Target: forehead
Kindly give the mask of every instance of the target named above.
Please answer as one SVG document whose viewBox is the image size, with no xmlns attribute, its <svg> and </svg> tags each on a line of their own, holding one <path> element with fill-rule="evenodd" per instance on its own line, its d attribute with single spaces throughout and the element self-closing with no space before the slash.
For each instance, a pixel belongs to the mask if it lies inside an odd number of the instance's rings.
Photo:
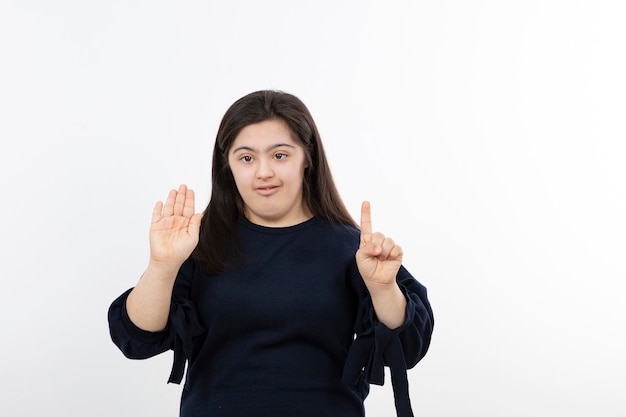
<svg viewBox="0 0 626 417">
<path fill-rule="evenodd" d="M 280 119 L 272 119 L 261 122 L 248 125 L 241 129 L 231 145 L 231 150 L 237 149 L 238 147 L 243 146 L 254 148 L 263 148 L 266 146 L 281 143 L 299 146 L 286 122 Z"/>
</svg>

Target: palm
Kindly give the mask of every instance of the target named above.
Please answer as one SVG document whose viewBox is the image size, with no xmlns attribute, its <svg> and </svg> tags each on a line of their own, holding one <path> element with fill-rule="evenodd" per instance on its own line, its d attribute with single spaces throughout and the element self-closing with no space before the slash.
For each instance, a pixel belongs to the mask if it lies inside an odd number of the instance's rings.
<svg viewBox="0 0 626 417">
<path fill-rule="evenodd" d="M 189 256 L 197 244 L 199 236 L 199 227 L 201 215 L 195 213 L 194 191 L 181 184 L 178 191 L 171 190 L 165 203 L 157 202 L 154 208 L 150 230 L 150 256 L 153 261 L 164 263 L 176 262 L 181 263 Z"/>
</svg>

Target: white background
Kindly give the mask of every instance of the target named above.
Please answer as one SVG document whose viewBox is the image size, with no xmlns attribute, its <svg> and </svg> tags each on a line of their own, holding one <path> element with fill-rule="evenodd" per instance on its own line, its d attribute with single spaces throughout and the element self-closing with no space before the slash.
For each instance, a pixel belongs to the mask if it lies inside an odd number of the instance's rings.
<svg viewBox="0 0 626 417">
<path fill-rule="evenodd" d="M 626 158 L 626 15 L 622 1 L 538 0 L 514 1 L 142 1 L 1 1 L 0 6 L 0 274 L 2 299 L 0 303 L 0 416 L 177 416 L 180 386 L 167 384 L 172 353 L 144 361 L 126 360 L 109 339 L 106 315 L 111 300 L 136 283 L 147 262 L 147 234 L 152 205 L 183 181 L 196 190 L 201 210 L 209 200 L 211 149 L 220 118 L 232 101 L 254 90 L 270 88 L 293 92 L 308 105 L 318 124 L 340 192 L 355 217 L 362 199 L 372 200 L 374 227 L 394 238 L 405 250 L 405 265 L 428 288 L 437 321 L 429 355 L 409 373 L 412 402 L 417 416 L 625 416 L 625 343 Z M 384 387 L 374 386 L 366 404 L 369 417 L 393 415 L 389 374 Z"/>
</svg>

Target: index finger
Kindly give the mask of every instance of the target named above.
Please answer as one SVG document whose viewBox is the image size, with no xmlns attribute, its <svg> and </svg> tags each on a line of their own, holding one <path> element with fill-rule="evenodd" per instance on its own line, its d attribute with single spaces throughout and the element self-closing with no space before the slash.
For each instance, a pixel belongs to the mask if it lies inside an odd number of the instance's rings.
<svg viewBox="0 0 626 417">
<path fill-rule="evenodd" d="M 371 239 L 372 232 L 371 211 L 371 207 L 369 201 L 363 201 L 361 209 L 361 217 L 360 221 L 361 235 L 361 243 L 368 243 Z"/>
</svg>

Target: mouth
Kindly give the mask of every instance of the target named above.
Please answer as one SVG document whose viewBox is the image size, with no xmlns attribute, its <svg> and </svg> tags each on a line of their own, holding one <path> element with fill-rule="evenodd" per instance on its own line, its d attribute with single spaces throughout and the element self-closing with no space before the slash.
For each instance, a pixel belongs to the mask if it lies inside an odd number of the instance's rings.
<svg viewBox="0 0 626 417">
<path fill-rule="evenodd" d="M 270 195 L 274 193 L 278 190 L 279 186 L 270 185 L 266 185 L 264 186 L 260 186 L 255 188 L 255 191 L 259 194 L 265 196 Z"/>
</svg>

